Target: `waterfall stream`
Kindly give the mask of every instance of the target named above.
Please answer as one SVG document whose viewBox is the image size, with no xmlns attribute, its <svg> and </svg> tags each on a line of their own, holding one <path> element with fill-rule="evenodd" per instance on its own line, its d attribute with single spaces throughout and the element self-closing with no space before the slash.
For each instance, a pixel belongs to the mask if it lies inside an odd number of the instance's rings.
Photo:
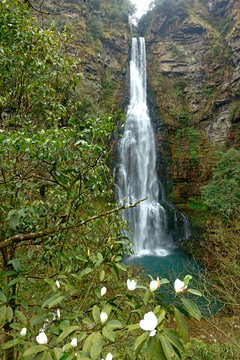
<svg viewBox="0 0 240 360">
<path fill-rule="evenodd" d="M 130 238 L 133 243 L 134 255 L 139 256 L 150 255 L 165 256 L 169 254 L 174 247 L 174 242 L 163 202 L 165 197 L 163 189 L 157 177 L 154 133 L 152 127 L 147 104 L 146 87 L 146 63 L 145 42 L 144 38 L 133 38 L 132 43 L 130 69 L 130 99 L 126 114 L 126 119 L 124 131 L 119 147 L 119 163 L 117 167 L 117 181 L 116 190 L 120 203 L 133 204 L 142 199 L 148 198 L 135 207 L 125 211 L 123 216 L 129 222 L 129 226 L 132 232 Z M 161 186 L 161 191 L 159 191 L 159 183 Z"/>
</svg>

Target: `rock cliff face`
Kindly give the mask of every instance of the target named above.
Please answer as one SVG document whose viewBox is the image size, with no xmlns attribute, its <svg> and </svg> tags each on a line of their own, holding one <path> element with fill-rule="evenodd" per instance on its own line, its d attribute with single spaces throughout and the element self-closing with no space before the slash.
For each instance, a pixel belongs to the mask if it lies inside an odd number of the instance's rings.
<svg viewBox="0 0 240 360">
<path fill-rule="evenodd" d="M 104 1 L 96 0 L 89 0 L 85 2 L 82 0 L 65 0 L 61 2 L 54 0 L 45 0 L 44 5 L 44 10 L 55 13 L 60 13 L 59 16 L 52 17 L 48 15 L 44 17 L 43 25 L 48 26 L 54 20 L 57 26 L 62 31 L 66 25 L 69 29 L 69 33 L 73 36 L 69 40 L 68 52 L 75 58 L 80 60 L 80 69 L 83 74 L 83 78 L 79 91 L 82 101 L 82 115 L 88 114 L 98 115 L 102 113 L 110 113 L 120 109 L 125 101 L 124 86 L 131 43 L 131 33 L 128 21 L 128 16 L 133 12 L 133 7 L 129 0 L 108 0 Z"/>
<path fill-rule="evenodd" d="M 168 125 L 173 161 L 173 169 L 175 181 L 175 195 L 176 201 L 182 201 L 190 196 L 199 194 L 199 187 L 208 179 L 214 162 L 213 147 L 225 144 L 229 146 L 239 146 L 240 96 L 240 23 L 239 0 L 164 0 L 160 0 L 155 7 L 142 18 L 139 25 L 139 30 L 146 38 L 147 49 L 149 89 L 157 104 L 159 112 Z"/>
</svg>

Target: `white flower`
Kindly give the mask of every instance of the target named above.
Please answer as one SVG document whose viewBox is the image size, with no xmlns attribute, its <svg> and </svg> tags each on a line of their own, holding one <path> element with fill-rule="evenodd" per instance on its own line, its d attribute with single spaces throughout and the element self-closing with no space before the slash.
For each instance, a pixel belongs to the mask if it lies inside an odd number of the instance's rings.
<svg viewBox="0 0 240 360">
<path fill-rule="evenodd" d="M 108 353 L 105 360 L 112 360 L 113 357 L 111 353 Z M 104 360 L 103 358 L 102 360 Z"/>
<path fill-rule="evenodd" d="M 150 283 L 150 291 L 153 292 L 159 288 L 160 286 L 160 282 L 158 277 L 157 280 L 152 280 Z"/>
<path fill-rule="evenodd" d="M 60 309 L 57 309 L 57 316 L 59 320 L 60 318 Z"/>
<path fill-rule="evenodd" d="M 58 280 L 56 280 L 56 285 L 59 289 L 60 288 L 60 284 Z"/>
<path fill-rule="evenodd" d="M 131 282 L 128 278 L 127 283 L 128 290 L 132 291 L 136 289 L 137 282 L 135 280 L 131 280 Z"/>
<path fill-rule="evenodd" d="M 72 339 L 70 344 L 74 347 L 78 346 L 77 345 L 77 338 L 76 337 Z"/>
<path fill-rule="evenodd" d="M 25 327 L 23 328 L 22 329 L 20 333 L 21 336 L 26 336 L 27 332 L 27 328 Z"/>
<path fill-rule="evenodd" d="M 36 338 L 36 342 L 37 340 L 38 344 L 43 345 L 47 344 L 48 340 L 46 335 L 45 332 L 40 332 L 38 336 Z"/>
<path fill-rule="evenodd" d="M 149 336 L 154 336 L 156 332 L 156 329 L 155 329 L 157 325 L 157 318 L 153 312 L 149 312 L 144 315 L 144 319 L 140 321 L 140 326 L 143 330 L 151 332 Z"/>
<path fill-rule="evenodd" d="M 102 287 L 101 292 L 101 296 L 104 296 L 105 295 L 107 291 L 106 287 Z"/>
<path fill-rule="evenodd" d="M 103 312 L 101 312 L 100 315 L 100 319 L 102 323 L 106 322 L 108 318 L 108 317 L 107 313 Z"/>
<path fill-rule="evenodd" d="M 175 292 L 180 293 L 184 291 L 185 289 L 186 291 L 187 286 L 184 285 L 184 282 L 178 279 L 176 279 L 174 283 L 174 286 Z"/>
</svg>

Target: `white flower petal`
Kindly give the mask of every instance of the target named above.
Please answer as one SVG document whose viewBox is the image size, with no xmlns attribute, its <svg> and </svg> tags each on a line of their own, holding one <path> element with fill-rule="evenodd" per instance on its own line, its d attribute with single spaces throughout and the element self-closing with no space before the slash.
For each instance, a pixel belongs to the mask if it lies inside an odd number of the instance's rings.
<svg viewBox="0 0 240 360">
<path fill-rule="evenodd" d="M 101 290 L 101 296 L 104 296 L 105 295 L 107 291 L 106 287 L 102 287 Z"/>
<path fill-rule="evenodd" d="M 20 333 L 21 336 L 26 336 L 27 332 L 27 328 L 25 327 L 23 328 L 22 329 Z"/>
<path fill-rule="evenodd" d="M 112 360 L 113 357 L 111 353 L 108 353 L 105 360 Z"/>
<path fill-rule="evenodd" d="M 59 289 L 60 288 L 60 284 L 58 280 L 56 280 L 56 285 Z"/>
<path fill-rule="evenodd" d="M 100 315 L 100 319 L 102 323 L 106 322 L 108 318 L 108 316 L 105 312 L 101 312 Z"/>
<path fill-rule="evenodd" d="M 38 344 L 43 345 L 47 344 L 48 340 L 46 335 L 45 332 L 41 332 L 36 338 L 36 342 L 37 340 Z"/>
<path fill-rule="evenodd" d="M 72 339 L 70 344 L 74 347 L 78 346 L 77 345 L 77 338 L 76 337 Z"/>
<path fill-rule="evenodd" d="M 174 283 L 174 286 L 175 292 L 179 293 L 177 292 L 183 292 L 181 291 L 185 290 L 186 286 L 185 288 L 184 282 L 178 279 L 176 279 Z"/>
<path fill-rule="evenodd" d="M 135 280 L 131 280 L 131 282 L 128 278 L 127 283 L 128 290 L 132 291 L 136 289 L 137 282 Z"/>
<path fill-rule="evenodd" d="M 157 280 L 154 280 L 150 282 L 150 291 L 153 292 L 158 289 L 159 284 Z"/>
<path fill-rule="evenodd" d="M 151 337 L 155 335 L 157 330 L 156 329 L 152 331 L 151 331 L 149 335 Z"/>
<path fill-rule="evenodd" d="M 144 319 L 140 321 L 140 326 L 143 330 L 148 331 L 153 331 L 157 325 L 157 319 L 154 313 L 153 312 L 149 312 L 144 315 Z"/>
</svg>

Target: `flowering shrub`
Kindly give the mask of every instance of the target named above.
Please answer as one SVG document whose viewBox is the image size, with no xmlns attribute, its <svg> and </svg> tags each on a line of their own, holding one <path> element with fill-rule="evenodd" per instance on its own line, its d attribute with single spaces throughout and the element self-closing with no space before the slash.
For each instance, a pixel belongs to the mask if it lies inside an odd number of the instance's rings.
<svg viewBox="0 0 240 360">
<path fill-rule="evenodd" d="M 59 274 L 57 282 L 47 277 L 45 281 L 47 288 L 46 295 L 36 307 L 30 310 L 22 305 L 15 309 L 12 318 L 10 334 L 12 339 L 1 346 L 4 351 L 14 348 L 18 355 L 18 359 L 54 359 L 58 360 L 71 359 L 84 360 L 111 359 L 136 359 L 140 353 L 148 359 L 180 359 L 184 350 L 183 344 L 188 341 L 188 332 L 185 317 L 194 317 L 199 320 L 201 319 L 200 311 L 195 303 L 189 298 L 189 294 L 201 296 L 199 291 L 189 288 L 190 275 L 186 276 L 183 282 L 177 279 L 173 285 L 174 299 L 166 306 L 159 306 L 155 293 L 161 291 L 154 287 L 169 283 L 168 279 L 158 279 L 157 284 L 153 280 L 148 284 L 142 280 L 123 280 L 130 272 L 120 260 L 120 256 L 111 262 L 100 253 L 79 259 L 86 265 L 80 273 Z M 10 320 L 11 307 L 6 305 L 11 283 L 4 288 L 5 292 L 0 292 L 1 306 L 1 319 L 5 308 L 5 316 Z M 112 281 L 112 275 L 107 276 L 110 267 L 114 268 L 119 280 L 116 284 Z M 84 299 L 81 295 L 81 285 L 84 281 L 89 284 L 88 291 L 84 290 Z M 170 318 L 175 318 L 176 328 L 172 329 L 168 324 Z M 99 284 L 95 283 L 93 287 L 93 272 L 99 280 Z M 19 285 L 23 281 L 23 277 L 17 278 Z M 179 306 L 177 300 L 181 299 L 183 307 Z"/>
</svg>

